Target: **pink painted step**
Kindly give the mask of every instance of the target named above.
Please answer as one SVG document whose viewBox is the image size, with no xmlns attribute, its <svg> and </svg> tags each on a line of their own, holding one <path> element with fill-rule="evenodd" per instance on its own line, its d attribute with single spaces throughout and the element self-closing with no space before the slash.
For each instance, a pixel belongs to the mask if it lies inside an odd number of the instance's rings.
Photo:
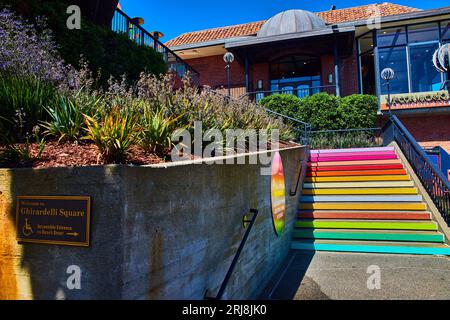
<svg viewBox="0 0 450 320">
<path fill-rule="evenodd" d="M 396 151 L 379 151 L 377 152 L 358 152 L 338 153 L 318 154 L 311 154 L 311 157 L 324 158 L 340 156 L 352 156 L 350 157 L 359 156 L 376 156 L 381 155 L 379 156 L 388 155 L 396 155 Z"/>
<path fill-rule="evenodd" d="M 360 152 L 383 152 L 390 151 L 392 152 L 396 150 L 392 147 L 379 147 L 375 148 L 361 148 L 345 149 L 341 149 L 321 150 L 311 150 L 310 153 L 313 154 L 320 154 L 339 153 Z"/>
</svg>

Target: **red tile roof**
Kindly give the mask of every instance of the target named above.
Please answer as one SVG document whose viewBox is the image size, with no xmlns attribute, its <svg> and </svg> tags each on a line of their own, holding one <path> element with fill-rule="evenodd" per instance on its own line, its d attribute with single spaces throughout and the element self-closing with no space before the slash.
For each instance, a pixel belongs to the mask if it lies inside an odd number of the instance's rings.
<svg viewBox="0 0 450 320">
<path fill-rule="evenodd" d="M 409 7 L 385 2 L 384 3 L 334 10 L 316 13 L 321 18 L 328 24 L 334 24 L 369 19 L 370 17 L 396 15 L 418 11 L 419 9 Z M 186 33 L 179 36 L 167 42 L 166 45 L 170 47 L 204 42 L 222 39 L 256 35 L 266 21 L 255 22 L 211 29 Z"/>
</svg>

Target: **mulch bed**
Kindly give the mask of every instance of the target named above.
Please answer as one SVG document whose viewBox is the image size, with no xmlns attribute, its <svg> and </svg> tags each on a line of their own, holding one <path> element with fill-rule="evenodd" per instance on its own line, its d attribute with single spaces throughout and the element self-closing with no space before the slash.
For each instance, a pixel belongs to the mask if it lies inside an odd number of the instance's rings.
<svg viewBox="0 0 450 320">
<path fill-rule="evenodd" d="M 25 163 L 12 163 L 0 165 L 0 167 L 13 168 L 19 167 L 26 168 L 74 167 L 105 165 L 106 163 L 102 158 L 97 147 L 93 144 L 83 143 L 78 144 L 70 143 L 47 142 L 41 157 L 37 158 L 38 152 L 38 148 L 37 144 L 30 144 L 30 150 L 33 160 Z M 154 154 L 147 152 L 143 148 L 132 147 L 129 152 L 125 164 L 136 165 L 147 165 L 165 162 L 164 159 Z M 24 147 L 24 145 L 19 146 Z"/>
<path fill-rule="evenodd" d="M 72 167 L 95 166 L 99 166 L 107 164 L 102 157 L 98 149 L 94 144 L 86 143 L 61 143 L 54 141 L 47 141 L 45 147 L 40 157 L 38 157 L 38 144 L 29 144 L 29 150 L 32 157 L 31 161 L 15 163 L 0 164 L 0 168 L 37 168 Z M 161 156 L 148 152 L 142 148 L 138 147 L 133 147 L 129 150 L 127 158 L 123 164 L 140 166 L 170 162 L 170 150 Z M 280 143 L 280 149 L 296 146 L 294 143 Z M 0 146 L 0 154 L 5 147 Z M 23 144 L 18 147 L 26 147 Z"/>
</svg>

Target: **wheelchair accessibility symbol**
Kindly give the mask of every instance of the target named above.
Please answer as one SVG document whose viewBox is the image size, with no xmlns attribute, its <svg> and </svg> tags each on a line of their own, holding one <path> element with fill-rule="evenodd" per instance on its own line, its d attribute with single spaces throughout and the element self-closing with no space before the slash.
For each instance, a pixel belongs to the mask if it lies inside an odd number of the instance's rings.
<svg viewBox="0 0 450 320">
<path fill-rule="evenodd" d="M 25 225 L 23 227 L 22 231 L 24 236 L 28 237 L 32 235 L 33 234 L 33 230 L 31 225 L 29 224 L 28 219 L 25 219 Z"/>
</svg>

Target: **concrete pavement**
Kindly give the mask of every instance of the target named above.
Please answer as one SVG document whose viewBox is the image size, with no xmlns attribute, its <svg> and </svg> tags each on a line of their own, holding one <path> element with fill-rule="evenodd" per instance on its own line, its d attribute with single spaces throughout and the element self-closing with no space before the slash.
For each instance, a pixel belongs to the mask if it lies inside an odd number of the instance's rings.
<svg viewBox="0 0 450 320">
<path fill-rule="evenodd" d="M 290 300 L 381 300 L 450 300 L 450 257 L 445 257 L 371 254 L 318 252 L 313 254 L 292 251 L 262 294 L 261 299 Z M 380 289 L 368 290 L 368 279 L 370 284 L 377 284 L 376 274 L 368 273 L 368 269 L 374 271 L 379 270 L 379 281 Z"/>
</svg>

